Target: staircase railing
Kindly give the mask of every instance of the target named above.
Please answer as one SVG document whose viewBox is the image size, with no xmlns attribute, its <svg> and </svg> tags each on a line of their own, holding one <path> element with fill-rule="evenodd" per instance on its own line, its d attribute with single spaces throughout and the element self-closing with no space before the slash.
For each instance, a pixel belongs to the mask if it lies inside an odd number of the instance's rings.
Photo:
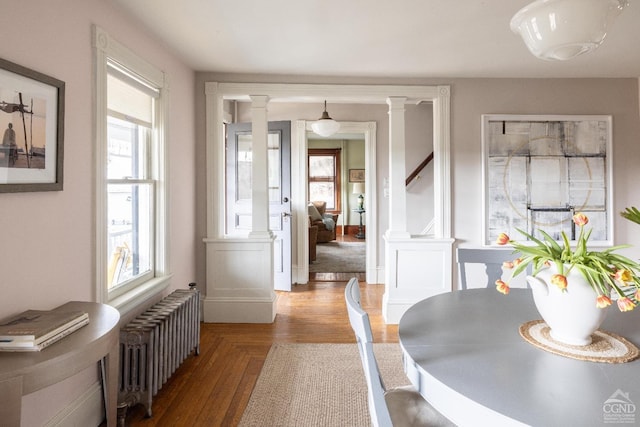
<svg viewBox="0 0 640 427">
<path fill-rule="evenodd" d="M 407 177 L 405 182 L 405 186 L 408 186 L 419 174 L 433 159 L 434 156 L 433 151 L 426 159 L 422 161 L 412 173 Z"/>
</svg>

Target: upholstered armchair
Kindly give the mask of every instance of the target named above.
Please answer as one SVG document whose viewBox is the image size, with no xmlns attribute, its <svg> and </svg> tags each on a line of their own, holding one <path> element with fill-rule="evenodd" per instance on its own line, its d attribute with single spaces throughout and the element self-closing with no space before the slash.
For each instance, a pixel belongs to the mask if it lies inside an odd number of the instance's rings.
<svg viewBox="0 0 640 427">
<path fill-rule="evenodd" d="M 309 243 L 309 262 L 315 261 L 317 256 L 317 239 L 318 227 L 309 225 L 308 229 Z"/>
<path fill-rule="evenodd" d="M 318 227 L 317 240 L 318 243 L 325 243 L 336 239 L 336 227 L 339 214 L 334 214 L 326 213 L 326 202 L 322 201 L 314 201 L 309 203 L 308 210 L 310 225 Z"/>
</svg>

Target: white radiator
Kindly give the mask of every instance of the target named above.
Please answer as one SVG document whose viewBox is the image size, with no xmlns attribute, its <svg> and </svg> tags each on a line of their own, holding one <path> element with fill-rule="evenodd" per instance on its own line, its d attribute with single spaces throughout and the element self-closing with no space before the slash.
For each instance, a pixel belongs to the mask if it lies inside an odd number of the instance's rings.
<svg viewBox="0 0 640 427">
<path fill-rule="evenodd" d="M 127 408 L 140 403 L 145 406 L 147 418 L 152 416 L 152 398 L 191 352 L 199 354 L 200 321 L 199 310 L 199 293 L 192 282 L 189 290 L 177 290 L 135 318 L 120 330 L 120 370 L 118 408 L 119 406 L 119 420 L 123 423 Z"/>
</svg>

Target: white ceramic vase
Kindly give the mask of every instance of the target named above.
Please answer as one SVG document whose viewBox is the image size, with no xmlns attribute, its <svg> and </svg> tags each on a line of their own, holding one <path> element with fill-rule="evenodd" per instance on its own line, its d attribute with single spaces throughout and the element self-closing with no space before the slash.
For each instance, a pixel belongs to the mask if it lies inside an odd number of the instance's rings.
<svg viewBox="0 0 640 427">
<path fill-rule="evenodd" d="M 573 345 L 583 346 L 591 343 L 591 336 L 599 327 L 606 317 L 608 308 L 597 308 L 596 303 L 597 295 L 580 272 L 575 267 L 566 275 L 568 284 L 565 291 L 560 290 L 557 286 L 551 283 L 551 277 L 557 273 L 557 266 L 553 265 L 541 271 L 535 277 L 527 275 L 527 280 L 533 291 L 534 302 L 542 318 L 550 328 L 550 335 L 554 340 Z M 568 267 L 565 265 L 565 274 Z"/>
</svg>

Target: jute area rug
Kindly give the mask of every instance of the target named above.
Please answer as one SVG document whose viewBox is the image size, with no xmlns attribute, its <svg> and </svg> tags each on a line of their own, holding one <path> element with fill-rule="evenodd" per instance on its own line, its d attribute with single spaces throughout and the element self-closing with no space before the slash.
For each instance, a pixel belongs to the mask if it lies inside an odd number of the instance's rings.
<svg viewBox="0 0 640 427">
<path fill-rule="evenodd" d="M 322 273 L 329 272 L 344 272 L 348 273 L 361 272 L 365 272 L 366 260 L 365 262 L 366 252 L 366 245 L 363 240 L 363 243 L 353 242 L 340 242 L 333 241 L 329 242 L 316 244 L 316 260 L 310 263 L 309 267 L 309 271 Z"/>
<path fill-rule="evenodd" d="M 271 348 L 239 425 L 241 427 L 277 427 L 284 426 L 307 427 L 314 426 L 365 427 L 371 425 L 367 403 L 367 388 L 356 344 L 274 344 Z M 403 371 L 401 359 L 401 350 L 399 344 L 381 344 L 374 344 L 374 349 L 386 387 L 390 388 L 410 384 Z"/>
</svg>

